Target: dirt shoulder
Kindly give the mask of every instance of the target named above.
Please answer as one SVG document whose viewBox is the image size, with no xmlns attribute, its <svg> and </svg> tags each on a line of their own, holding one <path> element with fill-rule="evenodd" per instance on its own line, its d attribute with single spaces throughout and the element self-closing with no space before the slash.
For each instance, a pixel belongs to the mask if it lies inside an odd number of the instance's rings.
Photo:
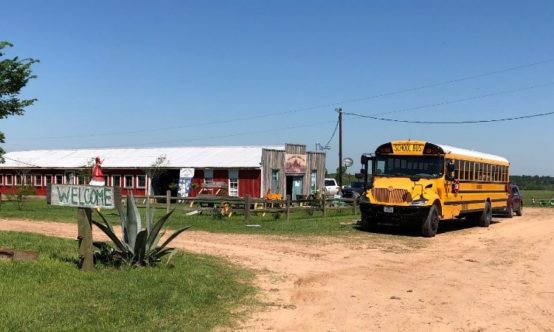
<svg viewBox="0 0 554 332">
<path fill-rule="evenodd" d="M 494 217 L 492 226 L 487 228 L 441 225 L 441 229 L 448 229 L 430 240 L 404 234 L 390 235 L 361 234 L 348 238 L 311 238 L 307 240 L 257 235 L 217 234 L 202 232 L 187 232 L 174 242 L 175 247 L 189 251 L 220 256 L 258 271 L 257 283 L 266 306 L 244 323 L 243 329 L 249 331 L 271 330 L 276 331 L 365 331 L 379 329 L 389 331 L 441 331 L 445 330 L 468 331 L 499 330 L 554 331 L 554 209 L 537 209 L 525 209 L 525 216 L 510 219 Z M 55 223 L 0 219 L 0 230 L 30 232 L 75 239 L 77 225 Z M 101 238 L 100 233 L 95 233 L 95 239 Z"/>
</svg>

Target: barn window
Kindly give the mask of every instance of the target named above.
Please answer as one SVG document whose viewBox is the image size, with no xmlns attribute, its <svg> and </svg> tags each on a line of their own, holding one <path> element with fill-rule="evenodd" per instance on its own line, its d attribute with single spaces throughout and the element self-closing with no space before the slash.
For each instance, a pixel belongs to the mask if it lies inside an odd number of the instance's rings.
<svg viewBox="0 0 554 332">
<path fill-rule="evenodd" d="M 13 175 L 11 174 L 7 174 L 5 177 L 5 185 L 8 186 L 12 186 L 13 184 Z"/>
<path fill-rule="evenodd" d="M 56 174 L 55 177 L 55 183 L 58 184 L 63 184 L 63 180 L 64 176 L 60 174 Z"/>
<path fill-rule="evenodd" d="M 1 175 L 0 173 L 0 186 L 2 186 L 4 184 L 3 179 L 4 178 L 2 173 Z"/>
<path fill-rule="evenodd" d="M 42 185 L 42 175 L 38 174 L 36 174 L 32 177 L 34 177 L 34 186 L 41 187 Z"/>
<path fill-rule="evenodd" d="M 238 187 L 239 183 L 238 174 L 238 170 L 236 169 L 230 169 L 228 175 L 229 173 L 229 196 L 239 197 L 238 196 Z"/>
<path fill-rule="evenodd" d="M 104 180 L 105 186 L 109 186 L 109 177 L 108 175 L 104 175 Z"/>
<path fill-rule="evenodd" d="M 204 181 L 206 184 L 214 182 L 213 181 L 213 169 L 205 169 L 204 172 Z"/>
<path fill-rule="evenodd" d="M 52 175 L 45 175 L 45 183 L 46 185 L 51 184 L 52 184 Z"/>
<path fill-rule="evenodd" d="M 125 175 L 124 178 L 124 188 L 133 188 L 133 176 L 131 175 Z"/>
<path fill-rule="evenodd" d="M 23 183 L 23 179 L 21 175 L 17 174 L 16 176 L 15 174 L 15 185 L 22 185 Z"/>
<path fill-rule="evenodd" d="M 136 178 L 137 183 L 136 187 L 142 189 L 146 188 L 146 176 L 144 175 L 137 175 Z"/>
<path fill-rule="evenodd" d="M 121 187 L 121 176 L 119 175 L 112 175 L 112 186 L 115 187 Z"/>
</svg>

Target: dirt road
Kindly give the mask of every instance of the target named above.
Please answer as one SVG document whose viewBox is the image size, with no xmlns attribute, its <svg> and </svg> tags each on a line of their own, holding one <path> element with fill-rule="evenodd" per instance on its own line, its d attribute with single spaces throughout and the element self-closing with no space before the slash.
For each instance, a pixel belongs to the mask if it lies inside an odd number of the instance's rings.
<svg viewBox="0 0 554 332">
<path fill-rule="evenodd" d="M 361 233 L 353 237 L 303 239 L 249 235 L 230 235 L 201 232 L 188 232 L 178 238 L 174 245 L 185 250 L 221 256 L 258 272 L 257 282 L 266 305 L 242 325 L 244 331 L 369 331 L 374 330 L 397 331 L 554 331 L 554 209 L 526 209 L 524 216 L 510 219 L 495 217 L 489 228 L 469 227 L 465 223 L 441 224 L 441 233 L 431 240 L 402 233 L 390 234 Z M 76 225 L 5 220 L 0 219 L 0 230 L 17 230 L 75 238 Z"/>
</svg>

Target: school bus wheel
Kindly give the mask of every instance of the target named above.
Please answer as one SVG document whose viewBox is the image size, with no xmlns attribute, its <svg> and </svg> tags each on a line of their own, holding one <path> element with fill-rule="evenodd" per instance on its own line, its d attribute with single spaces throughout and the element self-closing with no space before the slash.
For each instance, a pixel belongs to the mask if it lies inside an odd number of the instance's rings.
<svg viewBox="0 0 554 332">
<path fill-rule="evenodd" d="M 423 222 L 421 228 L 421 232 L 424 237 L 433 237 L 437 234 L 440 219 L 439 214 L 439 209 L 437 205 L 433 204 L 430 209 L 427 216 Z"/>
<path fill-rule="evenodd" d="M 478 221 L 478 225 L 481 227 L 489 227 L 490 224 L 492 219 L 492 211 L 491 204 L 489 201 L 485 201 L 485 206 L 480 216 Z"/>
<path fill-rule="evenodd" d="M 374 217 L 372 217 L 362 214 L 361 220 L 360 221 L 360 225 L 362 229 L 370 230 L 373 231 L 377 229 L 377 223 Z"/>
</svg>

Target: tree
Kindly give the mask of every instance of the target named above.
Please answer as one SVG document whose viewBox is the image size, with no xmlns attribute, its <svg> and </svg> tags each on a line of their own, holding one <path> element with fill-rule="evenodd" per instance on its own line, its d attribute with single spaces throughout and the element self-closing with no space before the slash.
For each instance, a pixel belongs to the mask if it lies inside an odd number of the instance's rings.
<svg viewBox="0 0 554 332">
<path fill-rule="evenodd" d="M 16 57 L 0 60 L 0 119 L 15 115 L 21 115 L 25 112 L 25 108 L 32 105 L 37 99 L 19 99 L 20 90 L 26 85 L 30 79 L 36 78 L 36 75 L 32 75 L 31 66 L 39 60 L 30 58 L 22 59 Z M 0 41 L 0 59 L 4 56 L 3 49 L 13 46 L 10 42 Z M 0 163 L 4 162 L 3 155 L 5 151 L 0 147 Z M 4 134 L 0 131 L 0 143 L 4 143 Z"/>
</svg>

